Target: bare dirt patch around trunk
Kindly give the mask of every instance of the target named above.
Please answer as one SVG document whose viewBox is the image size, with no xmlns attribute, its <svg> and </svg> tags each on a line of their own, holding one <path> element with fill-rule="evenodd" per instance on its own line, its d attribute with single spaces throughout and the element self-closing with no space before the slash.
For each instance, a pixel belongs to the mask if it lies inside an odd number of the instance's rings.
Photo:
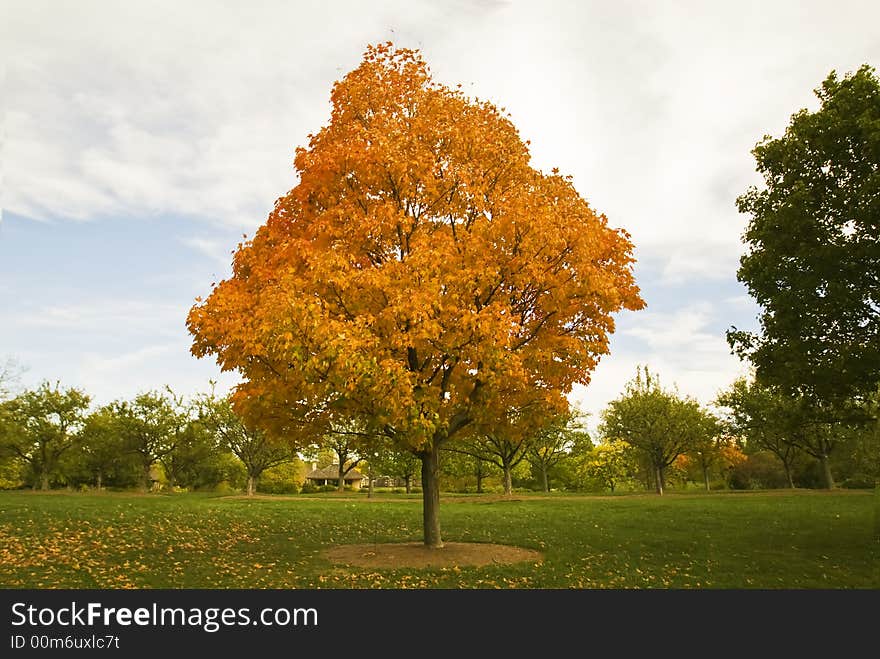
<svg viewBox="0 0 880 659">
<path fill-rule="evenodd" d="M 534 550 L 513 546 L 485 543 L 446 542 L 440 549 L 431 549 L 419 542 L 404 543 L 364 544 L 337 546 L 323 552 L 322 556 L 333 563 L 370 568 L 413 568 L 456 567 L 498 565 L 522 562 L 540 562 L 543 558 L 541 553 Z"/>
</svg>

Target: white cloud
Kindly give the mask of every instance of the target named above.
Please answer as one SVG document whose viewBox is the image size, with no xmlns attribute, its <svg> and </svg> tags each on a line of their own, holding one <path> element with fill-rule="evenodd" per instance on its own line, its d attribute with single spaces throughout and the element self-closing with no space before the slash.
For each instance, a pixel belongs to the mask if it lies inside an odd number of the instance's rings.
<svg viewBox="0 0 880 659">
<path fill-rule="evenodd" d="M 591 382 L 587 387 L 576 386 L 569 398 L 573 405 L 590 414 L 589 426 L 594 430 L 599 421 L 601 412 L 609 402 L 622 394 L 628 381 L 634 377 L 637 367 L 646 365 L 659 376 L 662 386 L 671 388 L 676 387 L 682 395 L 691 396 L 708 406 L 719 392 L 739 376 L 745 374 L 747 367 L 731 354 L 723 335 L 710 328 L 719 310 L 707 301 L 690 307 L 669 312 L 645 311 L 638 312 L 638 317 L 626 318 L 626 325 L 612 341 L 611 354 L 603 359 L 593 374 Z M 624 349 L 614 347 L 625 343 Z"/>
<path fill-rule="evenodd" d="M 225 225 L 251 229 L 264 220 L 275 199 L 295 184 L 292 163 L 294 148 L 328 119 L 331 83 L 356 64 L 367 43 L 387 39 L 397 29 L 440 21 L 447 11 L 429 3 L 393 2 L 380 9 L 359 3 L 265 3 L 227 6 L 204 2 L 127 5 L 84 1 L 69 5 L 31 0 L 7 12 L 1 40 L 8 65 L 9 115 L 6 156 L 10 163 L 6 207 L 26 216 L 86 219 L 116 214 L 137 215 L 164 213 L 189 215 Z"/>
<path fill-rule="evenodd" d="M 832 67 L 847 71 L 880 56 L 880 46 L 869 26 L 877 23 L 877 10 L 859 2 L 744 2 L 726 6 L 697 3 L 601 3 L 405 2 L 267 3 L 225 6 L 202 2 L 125 5 L 88 1 L 69 4 L 33 0 L 14 4 L 1 34 L 9 63 L 6 207 L 26 216 L 84 218 L 165 213 L 189 216 L 250 231 L 264 220 L 275 200 L 295 184 L 292 151 L 327 120 L 330 84 L 355 65 L 366 43 L 390 39 L 422 50 L 439 78 L 506 107 L 525 138 L 530 138 L 536 165 L 571 173 L 585 196 L 617 226 L 627 227 L 644 258 L 661 260 L 664 279 L 678 284 L 691 277 L 718 278 L 736 266 L 744 220 L 735 210 L 734 200 L 755 178 L 750 150 L 764 133 L 781 133 L 792 111 L 815 102 L 810 92 Z"/>
<path fill-rule="evenodd" d="M 735 211 L 735 198 L 757 181 L 750 149 L 765 134 L 781 134 L 796 109 L 816 106 L 811 92 L 833 67 L 841 73 L 880 59 L 879 6 L 855 0 L 715 3 L 575 2 L 436 2 L 413 0 L 317 3 L 109 2 L 7 1 L 0 31 L 0 54 L 7 64 L 3 161 L 4 209 L 36 219 L 90 220 L 154 216 L 180 218 L 182 227 L 169 236 L 228 269 L 230 259 L 223 239 L 233 228 L 251 232 L 294 182 L 293 149 L 328 121 L 330 85 L 356 65 L 366 44 L 386 40 L 421 49 L 438 79 L 507 108 L 525 140 L 529 138 L 535 165 L 571 174 L 579 190 L 610 222 L 631 232 L 639 258 L 659 278 L 650 284 L 677 292 L 675 305 L 654 306 L 621 324 L 612 355 L 602 361 L 589 388 L 573 395 L 595 410 L 619 393 L 638 363 L 649 363 L 667 381 L 707 402 L 740 368 L 712 323 L 720 304 L 691 283 L 733 281 L 746 219 Z M 96 290 L 88 304 L 32 305 L 4 320 L 0 338 L 40 373 L 59 369 L 65 358 L 53 345 L 88 358 L 89 382 L 107 392 L 172 377 L 192 383 L 217 371 L 203 360 L 193 367 L 184 333 L 185 306 L 109 300 Z M 143 282 L 150 292 L 177 301 L 204 287 L 183 272 L 156 272 Z M 755 305 L 745 296 L 723 300 L 726 317 L 755 315 Z M 54 331 L 43 357 L 21 338 Z M 176 348 L 143 360 L 143 351 L 180 339 Z M 116 373 L 102 385 L 98 373 Z M 130 358 L 130 368 L 110 368 Z"/>
<path fill-rule="evenodd" d="M 228 270 L 232 260 L 232 255 L 229 246 L 225 241 L 208 238 L 198 237 L 182 237 L 177 239 L 183 244 L 194 249 L 208 257 Z"/>
<path fill-rule="evenodd" d="M 680 347 L 684 345 L 705 349 L 708 345 L 714 347 L 715 336 L 702 330 L 706 327 L 712 309 L 709 303 L 704 302 L 688 308 L 669 313 L 647 310 L 640 312 L 637 325 L 623 330 L 624 334 L 641 339 L 648 347 L 654 350 Z"/>
<path fill-rule="evenodd" d="M 210 360 L 198 362 L 189 353 L 188 342 L 183 340 L 150 345 L 127 352 L 109 354 L 105 353 L 86 353 L 80 356 L 75 373 L 70 382 L 65 382 L 65 386 L 79 386 L 93 396 L 93 403 L 98 405 L 121 399 L 128 399 L 147 390 L 161 390 L 169 384 L 176 393 L 188 397 L 209 390 L 209 379 L 217 382 L 216 393 L 221 395 L 229 391 L 239 380 L 235 374 L 218 374 Z"/>
<path fill-rule="evenodd" d="M 742 294 L 744 295 L 733 296 L 723 299 L 723 305 L 729 308 L 735 309 L 739 312 L 750 312 L 751 315 L 758 315 L 760 308 L 755 300 L 750 295 Z"/>
<path fill-rule="evenodd" d="M 128 370 L 134 367 L 142 366 L 167 354 L 174 348 L 174 344 L 163 344 L 146 346 L 130 352 L 110 357 L 93 353 L 86 353 L 82 356 L 84 369 L 94 375 L 106 376 L 108 374 Z"/>
<path fill-rule="evenodd" d="M 105 299 L 87 302 L 62 304 L 50 306 L 46 305 L 29 308 L 10 314 L 5 321 L 7 327 L 27 332 L 38 330 L 63 331 L 68 334 L 75 332 L 92 334 L 109 333 L 127 336 L 146 334 L 165 336 L 177 336 L 181 334 L 188 309 L 169 304 L 113 299 Z"/>
</svg>

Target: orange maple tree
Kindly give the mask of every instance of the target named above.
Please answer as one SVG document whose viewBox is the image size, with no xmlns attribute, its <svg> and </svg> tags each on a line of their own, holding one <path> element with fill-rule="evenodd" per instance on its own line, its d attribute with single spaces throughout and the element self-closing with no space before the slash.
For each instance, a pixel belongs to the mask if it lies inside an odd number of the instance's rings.
<svg viewBox="0 0 880 659">
<path fill-rule="evenodd" d="M 235 252 L 232 277 L 215 286 L 206 301 L 198 300 L 187 318 L 195 356 L 213 355 L 224 370 L 237 370 L 244 377 L 233 396 L 237 410 L 270 432 L 308 439 L 342 421 L 417 454 L 422 462 L 425 545 L 440 547 L 438 450 L 468 431 L 489 431 L 508 422 L 510 409 L 552 414 L 567 408 L 565 396 L 576 382 L 586 384 L 600 356 L 607 353 L 614 312 L 644 306 L 632 274 L 632 246 L 626 231 L 614 229 L 579 196 L 569 177 L 542 173 L 530 167 L 527 147 L 508 118 L 491 103 L 475 100 L 435 82 L 418 52 L 385 44 L 368 48 L 361 64 L 333 86 L 331 121 L 295 153 L 299 184 L 278 200 L 266 223 Z"/>
</svg>

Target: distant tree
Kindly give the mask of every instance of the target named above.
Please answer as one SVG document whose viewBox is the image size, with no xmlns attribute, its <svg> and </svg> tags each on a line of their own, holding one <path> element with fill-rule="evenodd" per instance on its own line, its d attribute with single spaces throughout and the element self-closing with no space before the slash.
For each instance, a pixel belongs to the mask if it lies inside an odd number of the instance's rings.
<svg viewBox="0 0 880 659">
<path fill-rule="evenodd" d="M 528 446 L 528 442 L 520 440 L 515 440 L 499 434 L 486 434 L 474 439 L 468 443 L 462 442 L 459 448 L 455 449 L 468 454 L 478 459 L 495 465 L 501 470 L 504 494 L 508 495 L 512 494 L 512 474 L 514 469 L 525 459 Z"/>
<path fill-rule="evenodd" d="M 293 446 L 273 438 L 263 431 L 250 426 L 236 414 L 228 398 L 217 398 L 212 395 L 202 397 L 198 403 L 200 422 L 215 435 L 219 444 L 233 453 L 243 464 L 247 473 L 246 493 L 249 497 L 255 494 L 259 478 L 266 470 L 292 461 L 296 456 Z"/>
<path fill-rule="evenodd" d="M 85 420 L 82 432 L 81 454 L 80 459 L 85 470 L 94 477 L 95 487 L 99 490 L 103 489 L 106 478 L 117 470 L 124 458 L 124 447 L 120 432 L 120 427 L 112 406 L 104 406 L 91 413 Z"/>
<path fill-rule="evenodd" d="M 880 182 L 880 83 L 872 68 L 866 65 L 840 79 L 833 71 L 815 92 L 821 104 L 817 112 L 802 110 L 794 114 L 782 138 L 766 137 L 752 150 L 764 182 L 763 188 L 752 187 L 736 201 L 741 212 L 752 215 L 744 236 L 748 251 L 742 258 L 738 276 L 762 308 L 758 334 L 731 329 L 727 338 L 735 352 L 753 363 L 759 383 L 779 388 L 785 393 L 805 400 L 814 423 L 825 423 L 846 414 L 848 401 L 862 400 L 876 390 L 880 377 Z M 808 442 L 816 446 L 823 442 L 815 438 Z"/>
<path fill-rule="evenodd" d="M 528 444 L 525 457 L 539 475 L 543 492 L 550 492 L 550 485 L 549 474 L 550 470 L 570 455 L 573 447 L 580 441 L 590 441 L 583 425 L 574 413 L 570 412 L 551 419 L 549 423 L 539 429 L 532 440 Z"/>
<path fill-rule="evenodd" d="M 867 488 L 876 487 L 880 480 L 880 421 L 866 426 L 851 428 L 842 436 L 834 455 L 834 473 L 840 475 L 840 480 L 843 487 Z"/>
<path fill-rule="evenodd" d="M 596 445 L 579 460 L 579 472 L 583 482 L 595 483 L 614 492 L 620 484 L 630 479 L 633 471 L 633 448 L 624 442 L 605 440 Z"/>
<path fill-rule="evenodd" d="M 476 456 L 456 451 L 443 450 L 442 454 L 441 467 L 444 478 L 457 482 L 459 488 L 469 488 L 472 478 L 475 485 L 475 491 L 479 494 L 484 493 L 484 484 L 486 479 L 497 475 L 499 469 L 493 464 Z"/>
<path fill-rule="evenodd" d="M 729 433 L 741 437 L 749 448 L 768 451 L 778 458 L 784 470 L 788 486 L 794 489 L 793 466 L 803 452 L 798 441 L 798 428 L 807 421 L 801 417 L 801 408 L 796 398 L 764 386 L 752 379 L 737 378 L 728 389 L 720 393 L 716 399 L 716 404 L 727 410 L 725 424 Z"/>
<path fill-rule="evenodd" d="M 154 465 L 173 452 L 188 421 L 182 411 L 178 408 L 174 399 L 164 392 L 149 392 L 140 394 L 131 401 L 118 401 L 112 404 L 111 408 L 117 420 L 119 432 L 125 450 L 135 455 L 139 463 L 141 474 L 140 483 L 142 491 L 148 491 L 152 485 L 151 471 Z"/>
<path fill-rule="evenodd" d="M 716 403 L 730 409 L 728 422 L 732 429 L 753 444 L 773 453 L 782 462 L 790 488 L 794 486 L 793 467 L 799 456 L 806 453 L 818 462 L 822 487 L 833 489 L 832 456 L 837 447 L 858 435 L 867 433 L 867 437 L 874 437 L 871 431 L 877 427 L 877 406 L 873 395 L 861 400 L 840 401 L 835 405 L 839 409 L 847 409 L 846 418 L 842 420 L 817 413 L 815 401 L 803 395 L 788 394 L 777 388 L 765 386 L 755 380 L 739 379 L 726 391 L 719 395 Z"/>
<path fill-rule="evenodd" d="M 369 435 L 360 431 L 352 422 L 337 422 L 332 424 L 326 432 L 322 445 L 334 454 L 337 467 L 337 489 L 340 493 L 345 490 L 345 478 L 362 460 L 363 456 L 358 454 L 359 447 Z"/>
<path fill-rule="evenodd" d="M 704 412 L 695 400 L 681 397 L 675 392 L 665 390 L 661 387 L 657 376 L 644 367 L 639 369 L 635 377 L 628 383 L 622 396 L 610 402 L 602 414 L 601 436 L 611 441 L 620 440 L 640 451 L 647 460 L 653 474 L 657 493 L 662 495 L 665 488 L 665 471 L 681 455 L 687 452 L 706 432 Z"/>
<path fill-rule="evenodd" d="M 724 454 L 723 449 L 728 443 L 729 439 L 722 434 L 718 419 L 708 411 L 701 408 L 695 416 L 694 422 L 698 427 L 693 434 L 690 444 L 687 448 L 685 454 L 694 461 L 700 470 L 704 486 L 707 492 L 711 490 L 710 481 L 710 472 L 712 468 L 719 464 Z"/>
<path fill-rule="evenodd" d="M 197 418 L 187 418 L 184 424 L 177 432 L 174 450 L 164 456 L 160 460 L 169 484 L 189 488 L 195 488 L 215 485 L 217 481 L 223 479 L 222 457 L 226 451 L 215 434 Z"/>
<path fill-rule="evenodd" d="M 722 441 L 720 447 L 718 464 L 720 468 L 727 487 L 731 487 L 731 480 L 733 471 L 740 465 L 746 461 L 748 457 L 737 442 L 726 436 Z"/>
<path fill-rule="evenodd" d="M 8 455 L 13 455 L 27 464 L 33 472 L 36 486 L 38 482 L 41 490 L 49 490 L 50 480 L 55 471 L 62 455 L 77 444 L 90 400 L 89 396 L 77 389 L 72 388 L 63 390 L 57 382 L 54 386 L 45 381 L 36 389 L 26 391 L 3 404 L 3 420 L 0 430 L 0 451 Z"/>
<path fill-rule="evenodd" d="M 184 486 L 188 483 L 192 484 L 199 479 L 197 473 L 219 452 L 214 438 L 195 417 L 195 406 L 181 395 L 175 394 L 171 388 L 166 386 L 163 394 L 175 412 L 170 420 L 172 423 L 173 449 L 156 459 L 161 464 L 167 484 L 171 487 Z"/>
<path fill-rule="evenodd" d="M 403 480 L 407 494 L 411 493 L 413 480 L 420 475 L 421 461 L 415 455 L 408 451 L 391 448 L 376 453 L 376 457 L 371 460 L 370 466 L 380 474 L 395 477 Z"/>
<path fill-rule="evenodd" d="M 541 404 L 527 403 L 523 405 L 512 405 L 498 415 L 493 424 L 494 429 L 491 433 L 485 429 L 467 433 L 457 446 L 450 446 L 448 450 L 463 453 L 494 465 L 501 469 L 504 495 L 512 494 L 512 482 L 514 470 L 524 462 L 530 448 L 539 441 L 541 429 L 548 427 L 558 415 L 550 408 Z"/>
<path fill-rule="evenodd" d="M 260 491 L 273 494 L 294 494 L 304 488 L 306 471 L 306 465 L 297 458 L 289 460 L 268 468 L 260 475 L 258 483 Z"/>
</svg>

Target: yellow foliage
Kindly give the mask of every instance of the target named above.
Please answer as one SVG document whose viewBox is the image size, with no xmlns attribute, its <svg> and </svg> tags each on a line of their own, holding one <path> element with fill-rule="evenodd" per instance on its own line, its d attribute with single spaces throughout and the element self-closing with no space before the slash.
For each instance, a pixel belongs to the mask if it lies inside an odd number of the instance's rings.
<svg viewBox="0 0 880 659">
<path fill-rule="evenodd" d="M 626 231 L 614 229 L 581 198 L 569 178 L 530 168 L 528 150 L 512 123 L 491 104 L 474 100 L 434 82 L 419 53 L 385 44 L 369 48 L 361 64 L 332 87 L 332 118 L 294 157 L 300 183 L 278 200 L 266 223 L 236 251 L 232 277 L 216 286 L 209 297 L 192 308 L 188 318 L 195 356 L 214 355 L 225 370 L 238 370 L 245 377 L 234 398 L 238 411 L 278 434 L 313 436 L 339 415 L 363 419 L 409 449 L 438 445 L 465 427 L 491 429 L 513 409 L 537 415 L 565 410 L 565 396 L 575 383 L 586 384 L 601 355 L 607 353 L 614 311 L 644 307 L 632 275 L 632 246 Z"/>
</svg>

